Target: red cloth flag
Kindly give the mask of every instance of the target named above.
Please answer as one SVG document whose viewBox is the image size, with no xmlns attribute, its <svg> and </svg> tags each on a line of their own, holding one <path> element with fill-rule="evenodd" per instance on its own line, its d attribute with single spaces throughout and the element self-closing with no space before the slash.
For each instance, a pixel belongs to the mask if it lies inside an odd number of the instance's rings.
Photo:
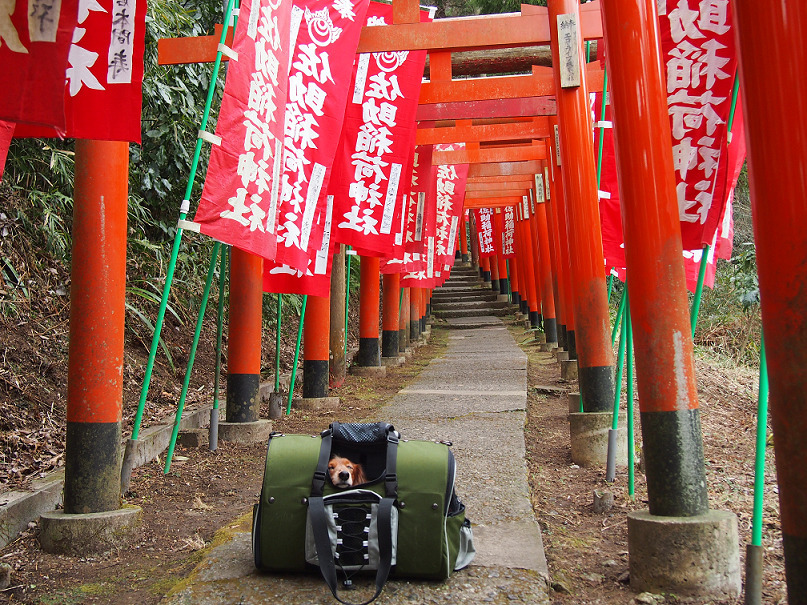
<svg viewBox="0 0 807 605">
<path fill-rule="evenodd" d="M 15 123 L 11 122 L 0 121 L 0 182 L 2 178 L 10 144 L 15 127 Z"/>
<path fill-rule="evenodd" d="M 502 249 L 503 255 L 506 259 L 515 256 L 515 248 L 514 244 L 515 232 L 515 225 L 514 206 L 509 206 L 504 209 L 503 215 Z"/>
<path fill-rule="evenodd" d="M 732 89 L 737 62 L 729 3 L 717 1 L 681 0 L 674 2 L 668 1 L 661 7 L 659 20 L 663 62 L 666 67 L 668 102 L 673 142 L 673 154 L 682 231 L 682 240 L 684 249 L 698 249 L 711 242 L 718 225 L 731 185 L 728 181 L 727 123 L 731 107 Z"/>
<path fill-rule="evenodd" d="M 319 219 L 322 223 L 320 227 L 322 234 L 320 247 L 310 260 L 305 270 L 301 271 L 273 261 L 264 261 L 263 290 L 267 292 L 291 293 L 325 297 L 329 295 L 330 289 L 330 279 L 332 264 L 332 256 L 330 248 L 333 208 L 333 197 L 329 195 L 326 198 L 326 206 Z"/>
<path fill-rule="evenodd" d="M 480 258 L 486 258 L 495 254 L 494 243 L 493 222 L 492 217 L 494 211 L 490 208 L 480 208 L 474 210 L 476 221 L 479 246 L 479 254 Z"/>
<path fill-rule="evenodd" d="M 5 86 L 0 96 L 0 120 L 21 123 L 29 123 L 55 127 L 63 131 L 65 126 L 64 87 L 71 41 L 76 29 L 79 0 L 43 1 L 29 0 L 4 0 L 0 4 L 0 63 Z"/>
<path fill-rule="evenodd" d="M 348 100 L 346 114 L 329 189 L 335 197 L 335 213 L 334 240 L 355 247 L 362 254 L 380 255 L 390 252 L 400 228 L 403 183 L 416 129 L 415 117 L 427 51 L 399 51 L 382 53 L 363 53 L 355 60 L 352 81 L 352 97 Z M 392 5 L 371 3 L 367 16 L 367 26 L 384 26 L 392 22 Z M 421 21 L 430 21 L 427 11 L 421 11 Z"/>
<path fill-rule="evenodd" d="M 146 0 L 83 0 L 79 2 L 78 23 L 72 38 L 66 72 L 62 72 L 62 87 L 54 98 L 63 99 L 65 116 L 64 130 L 21 126 L 15 132 L 16 137 L 48 137 L 63 136 L 86 139 L 141 142 L 141 121 L 143 62 L 145 34 Z M 37 4 L 45 4 L 41 0 L 37 0 Z"/>
<path fill-rule="evenodd" d="M 666 0 L 660 3 L 659 20 L 673 142 L 673 154 L 681 222 L 683 249 L 697 251 L 705 245 L 720 242 L 721 256 L 727 253 L 725 238 L 715 239 L 716 231 L 726 219 L 725 210 L 745 156 L 745 149 L 740 104 L 737 103 L 731 142 L 728 142 L 728 120 L 731 107 L 731 90 L 737 63 L 729 3 L 720 1 Z M 625 267 L 625 258 L 612 131 L 607 127 L 604 131 L 600 201 L 604 253 L 607 267 Z M 597 94 L 593 109 L 598 119 L 600 115 L 601 94 Z M 599 143 L 599 128 L 595 128 L 595 150 Z M 610 120 L 610 106 L 606 106 L 606 121 Z M 689 288 L 694 290 L 694 282 L 688 281 Z"/>
<path fill-rule="evenodd" d="M 292 37 L 296 42 L 291 62 L 287 103 L 285 110 L 285 127 L 281 200 L 279 209 L 277 234 L 278 246 L 276 261 L 299 270 L 306 270 L 311 256 L 320 246 L 324 222 L 319 221 L 319 215 L 324 207 L 331 169 L 343 123 L 353 61 L 369 0 L 300 0 L 292 10 Z"/>
<path fill-rule="evenodd" d="M 289 59 L 291 4 L 274 0 L 244 0 L 241 4 L 233 45 L 238 60 L 230 60 L 216 131 L 221 143 L 213 145 L 206 179 L 198 210 L 194 219 L 204 234 L 267 259 L 274 259 L 277 247 L 276 230 L 282 156 L 283 118 L 288 83 L 286 71 Z"/>
<path fill-rule="evenodd" d="M 432 177 L 431 162 L 433 151 L 433 146 L 416 146 L 414 154 L 410 189 L 406 207 L 406 233 L 404 239 L 404 246 L 407 252 L 418 253 L 422 251 L 424 244 L 424 236 L 429 234 L 428 228 L 430 227 L 426 220 L 426 196 L 431 186 Z"/>
<path fill-rule="evenodd" d="M 436 214 L 435 225 L 435 238 L 434 249 L 436 270 L 440 271 L 453 265 L 454 261 L 454 245 L 458 231 L 459 218 L 463 210 L 465 194 L 465 186 L 469 169 L 469 164 L 458 164 L 456 165 L 441 165 L 432 167 L 434 184 L 434 205 Z M 437 151 L 459 149 L 465 144 L 436 145 Z"/>
</svg>

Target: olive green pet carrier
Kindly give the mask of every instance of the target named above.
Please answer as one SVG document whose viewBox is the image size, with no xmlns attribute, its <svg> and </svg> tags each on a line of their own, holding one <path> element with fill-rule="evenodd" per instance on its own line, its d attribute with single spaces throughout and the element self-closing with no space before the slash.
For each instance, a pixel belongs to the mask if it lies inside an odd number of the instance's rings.
<svg viewBox="0 0 807 605">
<path fill-rule="evenodd" d="M 319 568 L 336 599 L 338 579 L 347 589 L 354 574 L 366 571 L 376 571 L 376 591 L 370 602 L 379 595 L 390 573 L 399 577 L 445 580 L 453 571 L 467 566 L 475 554 L 470 523 L 465 517 L 465 508 L 454 492 L 455 461 L 447 443 L 402 440 L 390 423 L 342 424 L 335 422 L 319 436 L 272 434 L 269 440 L 263 485 L 259 502 L 254 507 L 252 540 L 255 565 L 262 570 L 277 572 L 296 572 Z M 369 481 L 349 489 L 337 489 L 327 477 L 327 463 L 334 454 L 362 464 Z"/>
</svg>

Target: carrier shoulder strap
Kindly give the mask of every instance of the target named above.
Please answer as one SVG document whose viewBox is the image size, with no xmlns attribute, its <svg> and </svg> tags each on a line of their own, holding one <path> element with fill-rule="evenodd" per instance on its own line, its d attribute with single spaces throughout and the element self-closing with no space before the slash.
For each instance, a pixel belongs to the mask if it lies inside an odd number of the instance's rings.
<svg viewBox="0 0 807 605">
<path fill-rule="evenodd" d="M 375 584 L 375 592 L 371 598 L 360 604 L 356 604 L 339 598 L 336 568 L 332 555 L 331 545 L 328 531 L 324 501 L 323 497 L 313 497 L 309 499 L 310 518 L 318 557 L 319 567 L 323 578 L 336 600 L 345 605 L 369 605 L 381 595 L 391 570 L 392 543 L 391 534 L 391 513 L 394 502 L 393 498 L 383 498 L 379 504 L 377 516 L 378 530 L 379 564 L 376 575 Z"/>
</svg>

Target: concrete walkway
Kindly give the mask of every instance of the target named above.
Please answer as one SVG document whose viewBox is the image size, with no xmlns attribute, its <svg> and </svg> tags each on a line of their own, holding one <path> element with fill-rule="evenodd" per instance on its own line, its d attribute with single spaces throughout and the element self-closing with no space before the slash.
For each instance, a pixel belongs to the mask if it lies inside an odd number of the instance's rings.
<svg viewBox="0 0 807 605">
<path fill-rule="evenodd" d="M 456 573 L 445 583 L 391 580 L 377 602 L 382 604 L 443 603 L 548 603 L 547 567 L 539 529 L 530 505 L 523 434 L 527 404 L 526 358 L 498 317 L 473 318 L 474 328 L 465 320 L 454 320 L 466 329 L 450 331 L 448 351 L 442 356 L 434 359 L 412 384 L 400 392 L 379 411 L 378 418 L 393 423 L 405 439 L 451 440 L 458 467 L 457 490 L 473 524 L 477 556 L 469 568 Z M 165 600 L 171 605 L 215 603 L 263 603 L 306 604 L 334 602 L 324 582 L 317 575 L 295 576 L 262 575 L 254 571 L 250 545 L 249 525 L 246 518 L 234 531 L 233 539 L 213 549 L 183 590 Z M 357 603 L 373 594 L 362 589 L 341 596 Z"/>
</svg>

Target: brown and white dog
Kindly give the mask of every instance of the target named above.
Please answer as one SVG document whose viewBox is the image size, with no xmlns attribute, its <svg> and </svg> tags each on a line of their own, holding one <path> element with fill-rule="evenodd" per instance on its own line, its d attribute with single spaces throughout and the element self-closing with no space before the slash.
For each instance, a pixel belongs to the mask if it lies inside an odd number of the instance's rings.
<svg viewBox="0 0 807 605">
<path fill-rule="evenodd" d="M 329 462 L 328 466 L 328 470 L 331 481 L 336 488 L 347 489 L 366 482 L 367 480 L 361 465 L 343 457 L 333 456 Z"/>
</svg>

